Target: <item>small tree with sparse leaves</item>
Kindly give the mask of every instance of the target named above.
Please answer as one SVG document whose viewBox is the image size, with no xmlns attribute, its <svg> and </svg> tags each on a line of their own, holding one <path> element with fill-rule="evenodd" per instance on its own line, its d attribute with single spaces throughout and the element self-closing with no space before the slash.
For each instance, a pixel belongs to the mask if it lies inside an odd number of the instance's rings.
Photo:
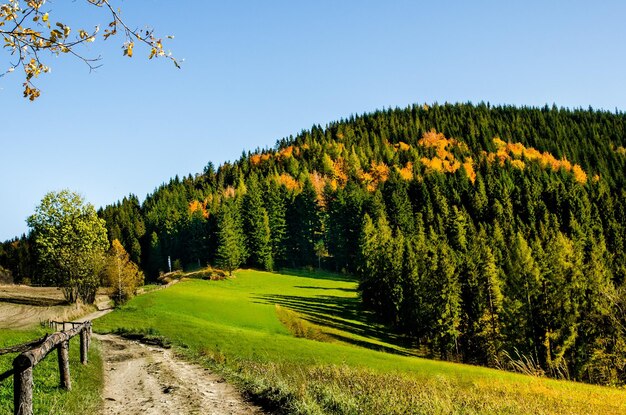
<svg viewBox="0 0 626 415">
<path fill-rule="evenodd" d="M 129 255 L 119 241 L 116 238 L 112 243 L 111 247 L 108 252 L 106 266 L 104 267 L 103 278 L 103 283 L 112 289 L 112 296 L 117 305 L 123 304 L 135 295 L 137 288 L 143 284 L 144 280 L 144 275 L 135 263 L 131 261 Z"/>
</svg>

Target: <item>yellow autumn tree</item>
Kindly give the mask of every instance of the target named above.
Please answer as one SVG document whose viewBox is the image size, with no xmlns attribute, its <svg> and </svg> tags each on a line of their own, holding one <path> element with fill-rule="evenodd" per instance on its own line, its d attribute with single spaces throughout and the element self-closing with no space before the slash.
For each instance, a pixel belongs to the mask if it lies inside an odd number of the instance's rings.
<svg viewBox="0 0 626 415">
<path fill-rule="evenodd" d="M 288 190 L 292 190 L 292 191 L 300 188 L 300 183 L 288 173 L 283 173 L 279 176 L 277 176 L 276 180 L 279 185 L 284 185 Z"/>
<path fill-rule="evenodd" d="M 503 166 L 506 160 L 510 160 L 512 166 L 521 170 L 525 168 L 526 163 L 518 158 L 522 157 L 529 161 L 536 161 L 544 168 L 549 168 L 555 171 L 562 169 L 573 174 L 574 178 L 578 183 L 583 184 L 587 182 L 587 173 L 577 164 L 572 164 L 566 157 L 559 159 L 547 151 L 541 152 L 532 147 L 526 147 L 521 143 L 509 143 L 505 142 L 498 137 L 494 137 L 493 142 L 496 147 L 496 152 L 487 153 L 487 158 L 488 162 L 492 163 L 498 160 L 500 165 Z"/>
<path fill-rule="evenodd" d="M 370 168 L 370 173 L 377 182 L 384 182 L 388 180 L 390 170 L 388 166 L 383 162 L 378 162 L 372 161 Z"/>
<path fill-rule="evenodd" d="M 260 164 L 262 159 L 262 155 L 260 154 L 252 154 L 249 159 L 251 164 L 254 166 L 256 166 Z"/>
<path fill-rule="evenodd" d="M 413 179 L 413 163 L 409 161 L 409 162 L 406 163 L 405 167 L 399 168 L 401 167 L 396 167 L 399 173 L 401 178 L 406 181 L 409 181 Z"/>
<path fill-rule="evenodd" d="M 278 151 L 277 155 L 279 159 L 284 160 L 291 158 L 293 154 L 294 150 L 294 146 L 290 145 Z"/>
<path fill-rule="evenodd" d="M 346 164 L 343 158 L 340 157 L 333 162 L 333 178 L 338 182 L 341 187 L 344 187 L 348 181 L 347 168 Z"/>
<path fill-rule="evenodd" d="M 50 67 L 43 62 L 47 57 L 65 55 L 72 56 L 82 61 L 91 69 L 96 69 L 99 58 L 91 58 L 83 54 L 82 46 L 99 38 L 106 39 L 119 33 L 124 36 L 122 51 L 124 56 L 132 57 L 136 43 L 147 47 L 149 59 L 163 57 L 171 59 L 178 68 L 178 61 L 163 49 L 163 40 L 155 35 L 151 29 L 146 30 L 133 28 L 124 21 L 114 0 L 83 0 L 77 3 L 76 8 L 82 4 L 102 9 L 108 20 L 102 26 L 107 28 L 101 33 L 98 26 L 92 29 L 72 28 L 65 22 L 58 20 L 54 8 L 48 6 L 46 0 L 0 0 L 0 35 L 3 40 L 4 48 L 11 56 L 11 64 L 1 72 L 0 76 L 16 71 L 24 73 L 23 95 L 32 101 L 39 97 L 41 91 L 32 83 L 39 75 L 50 72 Z M 61 15 L 60 20 L 66 20 Z"/>
<path fill-rule="evenodd" d="M 579 183 L 583 184 L 587 182 L 587 175 L 585 171 L 577 164 L 574 164 L 572 168 L 573 176 L 574 174 L 574 179 Z"/>
<path fill-rule="evenodd" d="M 197 211 L 201 212 L 203 217 L 206 219 L 209 217 L 209 213 L 207 209 L 207 201 L 201 202 L 197 200 L 194 200 L 189 203 L 189 213 L 192 214 Z"/>
<path fill-rule="evenodd" d="M 106 264 L 103 273 L 103 283 L 107 286 L 111 288 L 111 295 L 117 305 L 123 304 L 135 295 L 138 287 L 144 284 L 144 275 L 135 263 L 131 261 L 127 252 L 118 240 L 114 239 L 108 253 Z"/>
<path fill-rule="evenodd" d="M 321 174 L 316 171 L 309 174 L 309 178 L 315 190 L 317 196 L 317 200 L 321 207 L 326 207 L 326 200 L 324 196 L 324 188 L 326 184 L 326 180 Z"/>
<path fill-rule="evenodd" d="M 472 184 L 474 184 L 476 179 L 476 173 L 473 166 L 473 159 L 470 157 L 468 157 L 463 164 L 463 167 L 467 176 L 468 177 Z"/>
</svg>

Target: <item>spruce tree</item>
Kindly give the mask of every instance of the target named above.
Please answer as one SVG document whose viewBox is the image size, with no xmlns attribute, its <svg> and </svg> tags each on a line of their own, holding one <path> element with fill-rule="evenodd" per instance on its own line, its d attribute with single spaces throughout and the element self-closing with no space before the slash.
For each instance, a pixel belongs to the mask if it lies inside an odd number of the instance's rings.
<svg viewBox="0 0 626 415">
<path fill-rule="evenodd" d="M 363 224 L 360 237 L 358 249 L 358 257 L 357 274 L 359 277 L 359 284 L 358 288 L 363 302 L 366 306 L 373 309 L 378 309 L 380 302 L 379 297 L 380 293 L 379 286 L 379 248 L 378 233 L 376 227 L 368 214 L 365 214 L 363 218 Z"/>
<path fill-rule="evenodd" d="M 458 339 L 460 335 L 461 301 L 461 293 L 453 253 L 446 243 L 444 239 L 440 239 L 436 247 L 437 253 L 437 260 L 436 269 L 432 276 L 434 287 L 432 287 L 436 300 L 434 304 L 435 316 L 437 329 L 436 330 L 435 342 L 441 354 L 444 358 L 448 358 L 459 355 L 459 350 Z"/>
<path fill-rule="evenodd" d="M 235 211 L 237 205 L 231 201 L 224 204 L 218 220 L 218 246 L 216 256 L 217 265 L 232 275 L 232 271 L 236 270 L 244 260 L 245 252 L 243 233 L 237 220 Z"/>
<path fill-rule="evenodd" d="M 286 253 L 287 235 L 286 211 L 285 196 L 286 189 L 283 186 L 279 187 L 274 179 L 269 179 L 265 187 L 265 202 L 268 219 L 268 223 L 270 230 L 270 240 L 271 256 L 274 263 L 278 266 L 285 266 L 287 259 Z"/>
<path fill-rule="evenodd" d="M 479 271 L 478 269 L 482 301 L 485 303 L 481 305 L 482 313 L 480 321 L 481 329 L 480 335 L 483 339 L 484 343 L 484 352 L 486 356 L 487 363 L 492 366 L 499 362 L 502 349 L 501 319 L 503 300 L 501 282 L 499 276 L 499 270 L 496 264 L 496 260 L 484 234 L 481 230 L 478 237 Z"/>
<path fill-rule="evenodd" d="M 150 236 L 149 255 L 148 260 L 150 272 L 152 276 L 157 276 L 160 272 L 165 270 L 164 258 L 162 253 L 160 240 L 157 233 L 153 231 Z"/>
<path fill-rule="evenodd" d="M 293 259 L 296 264 L 303 266 L 314 266 L 316 263 L 315 242 L 321 238 L 322 232 L 322 224 L 320 214 L 320 209 L 317 199 L 317 194 L 308 176 L 304 181 L 302 191 L 295 196 L 293 204 L 291 219 L 289 223 L 290 235 L 290 243 L 292 250 Z"/>
<path fill-rule="evenodd" d="M 392 229 L 398 228 L 403 234 L 411 234 L 414 232 L 415 228 L 412 206 L 408 196 L 406 185 L 397 179 L 394 181 L 390 182 L 388 186 L 391 191 L 388 201 L 387 210 L 389 213 L 389 218 Z"/>
<path fill-rule="evenodd" d="M 541 271 L 535 260 L 532 250 L 521 232 L 517 232 L 511 246 L 511 252 L 505 266 L 506 279 L 503 290 L 504 297 L 503 310 L 503 332 L 510 349 L 516 349 L 525 357 L 538 361 L 538 345 L 541 341 L 538 314 L 538 310 L 540 306 L 541 280 Z"/>
<path fill-rule="evenodd" d="M 271 246 L 271 239 L 268 213 L 264 206 L 261 193 L 256 176 L 252 175 L 249 179 L 246 186 L 247 190 L 243 197 L 242 206 L 243 228 L 249 256 L 248 261 L 251 266 L 267 270 L 272 270 L 273 264 Z"/>
<path fill-rule="evenodd" d="M 208 245 L 206 224 L 207 220 L 203 215 L 203 210 L 196 210 L 190 214 L 189 221 L 187 227 L 187 237 L 185 242 L 187 247 L 186 251 L 187 263 L 195 265 L 199 267 L 206 264 L 208 253 Z"/>
</svg>

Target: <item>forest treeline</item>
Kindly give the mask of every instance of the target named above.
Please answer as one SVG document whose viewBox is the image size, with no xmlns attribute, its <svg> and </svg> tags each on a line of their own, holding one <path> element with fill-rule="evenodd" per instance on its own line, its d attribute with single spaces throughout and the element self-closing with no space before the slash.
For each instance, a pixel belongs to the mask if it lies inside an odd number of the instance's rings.
<svg viewBox="0 0 626 415">
<path fill-rule="evenodd" d="M 617 112 L 549 107 L 537 108 L 464 104 L 448 104 L 383 110 L 312 128 L 278 142 L 274 148 L 244 153 L 239 160 L 215 168 L 210 162 L 201 174 L 171 180 L 148 195 L 143 203 L 133 195 L 98 211 L 106 223 L 109 240 L 119 240 L 132 259 L 152 278 L 168 269 L 168 256 L 175 268 L 191 268 L 210 264 L 230 271 L 242 265 L 268 270 L 286 267 L 319 267 L 358 276 L 362 302 L 384 322 L 406 336 L 417 347 L 443 359 L 501 367 L 509 365 L 525 371 L 606 384 L 626 384 L 626 189 L 626 114 Z M 38 271 L 28 235 L 1 244 L 0 266 L 10 271 L 14 280 L 47 283 Z"/>
</svg>

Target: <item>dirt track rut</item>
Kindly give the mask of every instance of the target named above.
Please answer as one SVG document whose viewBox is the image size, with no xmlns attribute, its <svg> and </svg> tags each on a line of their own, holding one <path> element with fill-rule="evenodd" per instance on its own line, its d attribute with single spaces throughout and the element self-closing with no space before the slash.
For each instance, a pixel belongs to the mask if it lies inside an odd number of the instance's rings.
<svg viewBox="0 0 626 415">
<path fill-rule="evenodd" d="M 176 358 L 171 350 L 148 346 L 112 335 L 96 335 L 101 344 L 104 361 L 105 379 L 103 415 L 122 414 L 128 415 L 185 414 L 262 414 L 260 409 L 244 401 L 240 394 L 220 376 L 212 373 L 208 370 Z"/>
</svg>

